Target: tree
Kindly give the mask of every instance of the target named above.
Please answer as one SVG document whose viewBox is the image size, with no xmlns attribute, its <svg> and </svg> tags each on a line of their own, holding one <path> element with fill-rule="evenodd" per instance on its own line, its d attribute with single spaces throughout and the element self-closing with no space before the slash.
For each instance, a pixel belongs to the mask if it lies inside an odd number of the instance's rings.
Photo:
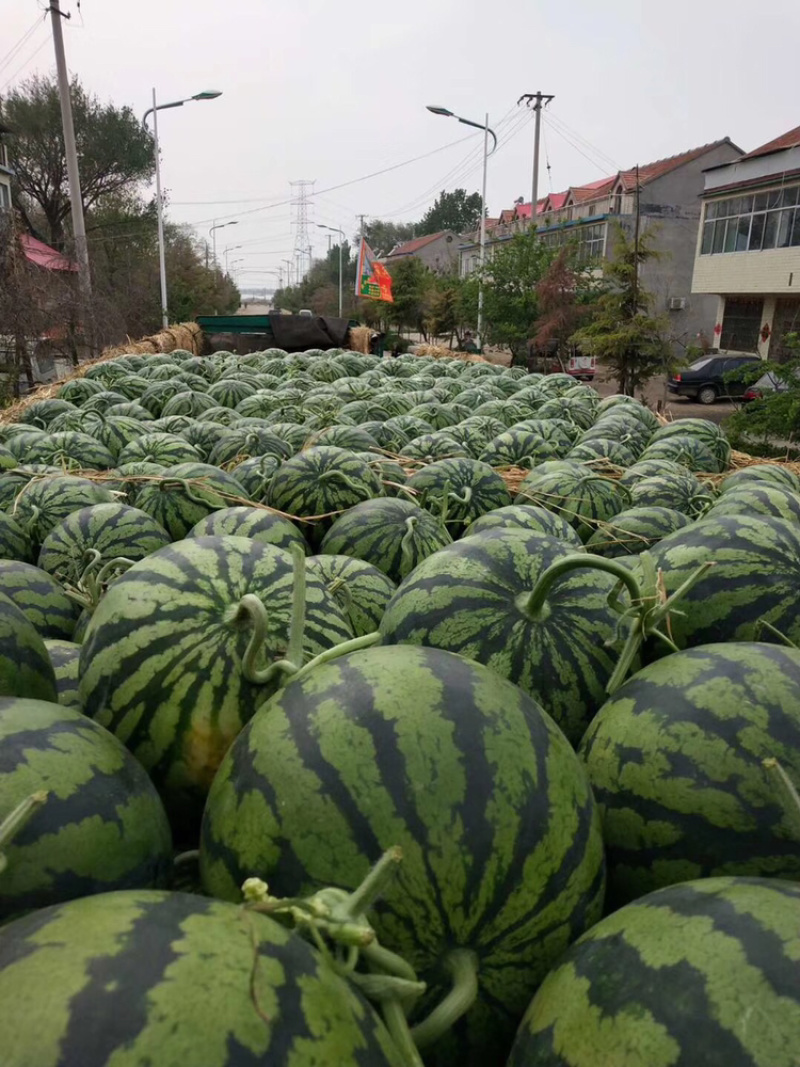
<svg viewBox="0 0 800 1067">
<path fill-rule="evenodd" d="M 570 357 L 572 336 L 591 311 L 592 302 L 597 298 L 598 288 L 590 266 L 579 266 L 574 263 L 574 251 L 568 246 L 564 246 L 559 251 L 536 286 L 539 316 L 533 338 L 533 344 L 537 350 L 548 353 L 553 352 L 563 368 Z"/>
<path fill-rule="evenodd" d="M 425 235 L 447 230 L 462 233 L 475 230 L 480 222 L 482 197 L 478 192 L 468 195 L 464 188 L 458 188 L 450 192 L 442 191 L 430 209 L 426 212 L 417 229 L 417 235 Z"/>
<path fill-rule="evenodd" d="M 55 78 L 33 76 L 11 92 L 2 102 L 2 119 L 13 131 L 12 151 L 16 194 L 40 211 L 46 221 L 48 242 L 61 251 L 65 248 L 65 221 L 70 211 L 69 196 L 58 89 Z M 152 137 L 128 107 L 117 108 L 89 94 L 75 77 L 70 85 L 84 210 L 100 207 L 106 199 L 132 189 L 152 176 L 154 169 Z"/>
<path fill-rule="evenodd" d="M 540 311 L 537 287 L 545 275 L 553 258 L 553 252 L 541 240 L 534 229 L 513 236 L 510 241 L 500 246 L 484 268 L 484 336 L 482 342 L 506 345 L 511 349 L 514 363 L 523 363 L 526 358 L 529 339 L 533 337 Z"/>
<path fill-rule="evenodd" d="M 433 275 L 420 260 L 410 257 L 402 259 L 392 267 L 392 288 L 393 302 L 387 309 L 388 319 L 400 328 L 413 329 L 427 339 L 427 321 L 430 310 L 430 301 L 433 291 Z"/>
<path fill-rule="evenodd" d="M 410 223 L 395 223 L 376 219 L 372 219 L 365 224 L 364 231 L 364 236 L 371 249 L 378 255 L 387 255 L 396 245 L 412 239 L 415 235 L 415 225 Z M 360 241 L 360 236 L 356 239 L 356 243 Z"/>
<path fill-rule="evenodd" d="M 641 266 L 658 256 L 651 244 L 652 233 L 640 236 L 637 243 L 629 239 L 617 223 L 613 257 L 603 264 L 603 274 L 606 287 L 596 302 L 592 321 L 574 333 L 571 340 L 586 354 L 594 356 L 613 371 L 620 392 L 631 396 L 654 376 L 668 371 L 672 358 L 671 347 L 666 337 L 667 324 L 665 317 L 652 315 L 653 297 L 642 286 L 640 280 Z"/>
<path fill-rule="evenodd" d="M 474 321 L 477 299 L 468 281 L 453 275 L 434 276 L 432 293 L 430 299 L 428 324 L 431 337 L 448 337 L 451 348 L 455 339 L 456 346 L 460 348 L 464 332 L 475 325 Z M 471 304 L 470 297 L 474 297 Z"/>
<path fill-rule="evenodd" d="M 778 362 L 762 362 L 725 374 L 726 381 L 737 381 L 740 389 L 742 382 L 752 381 L 755 376 L 770 375 L 775 384 L 775 388 L 763 390 L 761 397 L 742 406 L 724 423 L 732 444 L 754 454 L 787 456 L 787 445 L 795 452 L 800 434 L 800 334 L 788 333 L 783 341 L 789 356 Z"/>
</svg>

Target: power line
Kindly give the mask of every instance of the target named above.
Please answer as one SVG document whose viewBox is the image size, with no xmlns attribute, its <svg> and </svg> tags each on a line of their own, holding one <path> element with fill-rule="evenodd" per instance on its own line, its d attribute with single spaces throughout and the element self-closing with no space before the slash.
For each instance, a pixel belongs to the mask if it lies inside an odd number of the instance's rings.
<svg viewBox="0 0 800 1067">
<path fill-rule="evenodd" d="M 576 141 L 581 144 L 595 156 L 595 166 L 599 160 L 604 170 L 607 165 L 615 172 L 623 169 L 618 162 L 601 150 L 591 142 L 569 126 L 564 120 L 548 111 L 549 120 L 556 126 L 560 127 L 563 132 L 569 135 Z"/>
<path fill-rule="evenodd" d="M 0 72 L 13 60 L 20 50 L 35 31 L 43 22 L 46 17 L 46 12 L 43 17 L 37 18 L 30 28 L 27 30 L 11 49 L 0 58 Z"/>
<path fill-rule="evenodd" d="M 555 133 L 559 136 L 585 159 L 595 168 L 604 170 L 607 169 L 604 165 L 599 165 L 596 159 L 591 157 L 578 146 L 570 137 L 551 122 L 551 127 Z"/>
<path fill-rule="evenodd" d="M 0 88 L 0 92 L 4 91 L 15 79 L 21 72 L 49 42 L 49 36 L 46 36 L 32 54 L 29 55 Z"/>
</svg>

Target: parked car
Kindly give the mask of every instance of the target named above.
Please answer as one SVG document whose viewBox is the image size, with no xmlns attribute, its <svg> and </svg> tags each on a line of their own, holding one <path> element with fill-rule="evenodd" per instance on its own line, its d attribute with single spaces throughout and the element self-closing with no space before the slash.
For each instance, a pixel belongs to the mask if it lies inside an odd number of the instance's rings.
<svg viewBox="0 0 800 1067">
<path fill-rule="evenodd" d="M 704 404 L 714 404 L 718 398 L 741 397 L 749 384 L 743 374 L 741 382 L 725 378 L 733 372 L 742 370 L 752 364 L 757 365 L 761 361 L 757 355 L 742 355 L 714 354 L 700 358 L 667 380 L 668 389 L 670 393 L 697 400 Z"/>
</svg>

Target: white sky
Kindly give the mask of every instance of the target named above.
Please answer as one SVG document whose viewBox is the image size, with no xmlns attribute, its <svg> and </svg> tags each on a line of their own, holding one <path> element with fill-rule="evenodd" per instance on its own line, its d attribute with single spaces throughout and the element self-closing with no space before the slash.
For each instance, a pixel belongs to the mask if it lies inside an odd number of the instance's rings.
<svg viewBox="0 0 800 1067">
<path fill-rule="evenodd" d="M 68 65 L 98 97 L 145 112 L 153 84 L 162 103 L 209 88 L 223 90 L 222 98 L 160 113 L 163 182 L 170 200 L 169 215 L 206 236 L 212 220 L 238 219 L 237 225 L 217 232 L 218 256 L 227 244 L 245 246 L 228 254 L 240 285 L 272 285 L 275 279 L 266 273 L 294 253 L 289 204 L 291 179 L 317 179 L 309 212 L 310 232 L 315 254 L 328 247 L 320 222 L 355 233 L 358 213 L 410 222 L 419 218 L 442 188 L 480 189 L 482 135 L 424 110 L 427 103 L 440 104 L 479 122 L 487 110 L 502 144 L 489 166 L 488 204 L 491 215 L 530 194 L 533 123 L 515 103 L 521 94 L 538 90 L 555 94 L 543 139 L 540 196 L 727 136 L 747 151 L 800 123 L 796 82 L 800 11 L 797 0 L 669 0 L 492 0 L 81 0 L 61 0 L 72 19 L 64 24 Z M 0 0 L 0 94 L 31 73 L 55 71 L 49 22 L 41 16 L 45 0 Z M 456 142 L 462 142 L 392 172 L 327 193 L 330 188 Z M 39 17 L 41 21 L 18 52 L 4 59 Z"/>
</svg>

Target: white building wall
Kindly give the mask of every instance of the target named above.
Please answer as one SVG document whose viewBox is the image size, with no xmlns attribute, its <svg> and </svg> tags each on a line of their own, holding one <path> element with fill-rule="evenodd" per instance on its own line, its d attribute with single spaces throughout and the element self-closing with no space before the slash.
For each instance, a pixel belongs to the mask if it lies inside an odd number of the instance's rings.
<svg viewBox="0 0 800 1067">
<path fill-rule="evenodd" d="M 791 294 L 800 295 L 800 247 L 794 247 L 750 252 L 720 253 L 696 257 L 692 286 L 692 290 L 697 293 L 768 294 Z"/>
</svg>

